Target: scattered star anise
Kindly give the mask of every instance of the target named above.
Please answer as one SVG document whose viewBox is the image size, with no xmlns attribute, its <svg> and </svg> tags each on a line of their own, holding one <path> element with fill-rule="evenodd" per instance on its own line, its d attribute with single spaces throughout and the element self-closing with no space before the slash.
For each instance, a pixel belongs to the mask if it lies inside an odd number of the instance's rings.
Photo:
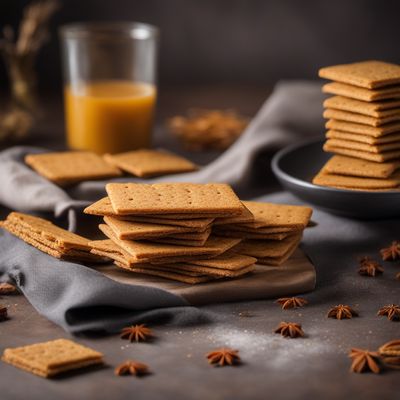
<svg viewBox="0 0 400 400">
<path fill-rule="evenodd" d="M 115 369 L 115 375 L 121 376 L 124 375 L 134 375 L 138 376 L 148 374 L 149 370 L 147 365 L 138 361 L 128 360 L 121 364 L 116 368 Z"/>
<path fill-rule="evenodd" d="M 153 336 L 152 333 L 151 329 L 148 328 L 143 324 L 139 325 L 133 325 L 122 329 L 120 337 L 123 339 L 127 339 L 131 342 L 135 341 L 137 342 L 141 341 L 145 341 L 149 338 Z"/>
<path fill-rule="evenodd" d="M 299 297 L 286 297 L 284 298 L 280 298 L 276 300 L 276 303 L 280 304 L 284 310 L 287 309 L 301 307 L 309 303 L 306 299 Z"/>
<path fill-rule="evenodd" d="M 352 359 L 352 363 L 350 369 L 351 372 L 360 373 L 371 371 L 374 373 L 380 373 L 380 368 L 378 362 L 379 356 L 378 352 L 372 352 L 368 350 L 359 349 L 357 348 L 352 348 L 348 356 Z"/>
<path fill-rule="evenodd" d="M 381 256 L 384 261 L 394 261 L 400 259 L 400 243 L 397 241 L 393 241 L 389 247 L 381 249 L 380 252 Z"/>
<path fill-rule="evenodd" d="M 235 364 L 240 364 L 239 350 L 234 350 L 230 348 L 219 348 L 221 349 L 216 349 L 206 354 L 206 358 L 207 358 L 209 363 L 218 366 L 224 366 L 228 365 L 231 366 Z"/>
<path fill-rule="evenodd" d="M 381 346 L 378 351 L 381 357 L 382 362 L 386 367 L 391 368 L 400 369 L 400 339 L 396 339 L 388 342 Z"/>
<path fill-rule="evenodd" d="M 7 307 L 0 305 L 0 321 L 2 321 L 6 320 L 8 316 L 8 312 Z"/>
<path fill-rule="evenodd" d="M 341 320 L 342 319 L 350 319 L 353 317 L 357 317 L 358 313 L 348 305 L 343 305 L 341 304 L 334 307 L 330 310 L 329 311 L 327 315 L 328 318 L 333 318 Z"/>
<path fill-rule="evenodd" d="M 297 323 L 289 322 L 281 322 L 274 332 L 280 334 L 285 337 L 297 338 L 298 337 L 303 337 L 304 335 L 301 324 Z"/>
<path fill-rule="evenodd" d="M 392 321 L 399 320 L 400 320 L 400 306 L 395 304 L 391 304 L 383 307 L 379 310 L 377 315 L 380 316 L 387 316 L 388 319 Z"/>
<path fill-rule="evenodd" d="M 9 283 L 0 283 L 0 294 L 4 295 L 9 294 L 13 294 L 17 292 L 17 288 L 13 285 Z"/>
<path fill-rule="evenodd" d="M 400 280 L 400 272 L 396 274 L 396 279 L 399 280 Z"/>
<path fill-rule="evenodd" d="M 400 356 L 395 356 L 397 357 L 382 357 L 381 360 L 385 367 L 393 369 L 400 369 Z"/>
<path fill-rule="evenodd" d="M 377 262 L 373 260 L 368 257 L 363 257 L 360 261 L 360 266 L 358 272 L 360 275 L 367 276 L 375 277 L 375 276 L 384 272 L 384 270 L 382 266 Z"/>
</svg>

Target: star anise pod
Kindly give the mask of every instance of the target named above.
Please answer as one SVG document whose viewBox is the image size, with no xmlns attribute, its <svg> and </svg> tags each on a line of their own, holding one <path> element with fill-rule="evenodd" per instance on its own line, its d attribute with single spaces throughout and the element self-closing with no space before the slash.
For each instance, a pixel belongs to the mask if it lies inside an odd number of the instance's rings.
<svg viewBox="0 0 400 400">
<path fill-rule="evenodd" d="M 309 303 L 306 299 L 299 297 L 283 297 L 285 298 L 280 298 L 276 300 L 276 303 L 280 304 L 284 310 L 287 309 L 301 307 Z"/>
<path fill-rule="evenodd" d="M 377 315 L 380 316 L 387 316 L 388 319 L 392 321 L 399 320 L 400 320 L 400 306 L 395 304 L 391 304 L 383 307 L 379 310 Z"/>
<path fill-rule="evenodd" d="M 13 285 L 9 283 L 0 283 L 0 295 L 13 294 L 17 292 L 17 288 Z"/>
<path fill-rule="evenodd" d="M 127 339 L 131 342 L 135 341 L 137 342 L 141 341 L 145 341 L 149 338 L 153 336 L 152 333 L 151 329 L 150 329 L 143 324 L 139 324 L 141 325 L 133 325 L 122 329 L 120 337 L 123 339 Z"/>
<path fill-rule="evenodd" d="M 400 243 L 397 241 L 393 241 L 389 247 L 381 249 L 380 252 L 381 256 L 384 261 L 394 261 L 400 259 Z"/>
<path fill-rule="evenodd" d="M 287 337 L 295 338 L 304 336 L 304 332 L 303 332 L 301 324 L 297 323 L 289 322 L 281 322 L 274 332 L 276 333 L 280 333 L 282 336 Z"/>
<path fill-rule="evenodd" d="M 400 356 L 400 339 L 396 339 L 388 342 L 381 346 L 378 351 L 381 356 Z"/>
<path fill-rule="evenodd" d="M 7 307 L 0 305 L 0 321 L 2 321 L 6 320 L 8 316 L 8 312 Z"/>
<path fill-rule="evenodd" d="M 328 318 L 333 318 L 341 320 L 342 319 L 351 319 L 353 316 L 356 317 L 358 316 L 358 313 L 348 305 L 344 305 L 340 304 L 330 309 L 327 315 Z"/>
<path fill-rule="evenodd" d="M 230 348 L 220 348 L 212 351 L 206 354 L 206 358 L 207 358 L 209 363 L 218 366 L 224 366 L 228 365 L 231 366 L 235 364 L 240 364 L 239 350 L 234 350 Z"/>
<path fill-rule="evenodd" d="M 349 356 L 352 360 L 352 362 L 350 370 L 351 372 L 360 373 L 371 371 L 374 373 L 380 373 L 380 369 L 378 361 L 379 357 L 378 352 L 372 352 L 368 350 L 358 349 L 359 348 L 354 348 L 350 350 Z"/>
<path fill-rule="evenodd" d="M 399 280 L 400 280 L 400 272 L 396 274 L 396 279 Z"/>
<path fill-rule="evenodd" d="M 363 257 L 360 261 L 360 266 L 358 271 L 360 275 L 367 276 L 375 277 L 375 276 L 384 272 L 383 268 L 380 264 L 373 260 L 368 257 Z"/>
<path fill-rule="evenodd" d="M 115 375 L 121 376 L 124 375 L 134 375 L 138 376 L 147 374 L 149 371 L 148 367 L 146 364 L 136 361 L 132 360 L 128 360 L 121 364 L 116 368 L 115 369 Z"/>
</svg>

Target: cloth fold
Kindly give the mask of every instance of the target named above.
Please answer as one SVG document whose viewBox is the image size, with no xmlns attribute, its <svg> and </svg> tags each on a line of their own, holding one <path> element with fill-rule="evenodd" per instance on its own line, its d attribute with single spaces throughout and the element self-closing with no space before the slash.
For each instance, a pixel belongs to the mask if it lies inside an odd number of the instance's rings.
<svg viewBox="0 0 400 400">
<path fill-rule="evenodd" d="M 130 286 L 118 283 L 87 267 L 54 259 L 26 244 L 5 232 L 0 233 L 0 280 L 13 279 L 34 307 L 42 314 L 68 331 L 76 333 L 91 330 L 113 331 L 122 325 L 149 318 L 180 318 L 183 314 L 186 320 L 199 321 L 202 317 L 198 310 L 188 306 L 184 299 L 167 291 L 141 286 Z M 323 97 L 319 84 L 311 82 L 283 82 L 278 85 L 237 142 L 213 162 L 196 172 L 146 180 L 146 182 L 228 182 L 241 195 L 245 196 L 250 191 L 255 178 L 261 176 L 255 165 L 264 154 L 301 139 L 322 134 L 323 129 L 322 110 Z M 25 154 L 42 152 L 46 149 L 19 146 L 0 152 L 0 203 L 10 209 L 33 213 L 52 213 L 59 223 L 67 219 L 69 230 L 76 230 L 83 218 L 81 209 L 105 195 L 105 181 L 93 181 L 83 182 L 65 191 L 41 177 L 23 163 Z M 119 178 L 112 181 L 142 181 L 134 178 Z M 262 179 L 268 180 L 268 174 L 266 170 Z"/>
</svg>

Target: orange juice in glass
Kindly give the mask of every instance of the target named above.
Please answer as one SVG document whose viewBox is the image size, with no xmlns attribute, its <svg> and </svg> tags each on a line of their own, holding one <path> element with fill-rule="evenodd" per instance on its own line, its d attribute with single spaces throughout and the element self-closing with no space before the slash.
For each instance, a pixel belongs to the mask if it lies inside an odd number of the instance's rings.
<svg viewBox="0 0 400 400">
<path fill-rule="evenodd" d="M 100 154 L 121 152 L 150 146 L 156 99 L 155 71 L 157 43 L 157 28 L 144 24 L 110 23 L 112 24 L 76 24 L 64 26 L 61 30 L 65 79 L 64 95 L 67 141 L 70 148 L 78 150 L 91 150 Z"/>
</svg>

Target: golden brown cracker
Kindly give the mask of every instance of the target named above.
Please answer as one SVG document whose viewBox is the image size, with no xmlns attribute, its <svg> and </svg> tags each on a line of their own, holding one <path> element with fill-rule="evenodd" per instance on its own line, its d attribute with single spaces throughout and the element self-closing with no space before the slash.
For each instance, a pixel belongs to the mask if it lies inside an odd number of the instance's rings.
<svg viewBox="0 0 400 400">
<path fill-rule="evenodd" d="M 400 99 L 400 86 L 388 87 L 388 88 L 373 90 L 363 88 L 338 82 L 331 82 L 322 86 L 322 92 L 337 95 L 368 102 L 390 99 Z"/>
<path fill-rule="evenodd" d="M 393 133 L 400 133 L 400 122 L 394 122 L 378 127 L 374 127 L 366 125 L 349 122 L 331 119 L 326 122 L 325 126 L 328 129 L 337 130 L 346 132 L 357 133 L 371 136 L 378 137 Z"/>
<path fill-rule="evenodd" d="M 344 132 L 332 130 L 328 130 L 326 133 L 326 138 L 331 139 L 336 139 L 347 140 L 375 145 L 396 142 L 400 142 L 400 133 L 394 133 L 379 137 L 375 137 L 371 136 L 353 133 Z"/>
<path fill-rule="evenodd" d="M 356 176 L 370 178 L 388 178 L 399 168 L 400 164 L 396 162 L 378 163 L 360 159 L 345 156 L 335 155 L 328 160 L 323 169 L 332 174 Z"/>
<path fill-rule="evenodd" d="M 319 76 L 323 78 L 352 85 L 359 87 L 370 89 L 375 89 L 397 84 L 400 83 L 400 65 L 374 60 L 369 60 L 355 63 L 337 65 L 321 68 L 319 71 Z"/>
<path fill-rule="evenodd" d="M 244 207 L 229 185 L 225 184 L 200 184 L 178 183 L 166 183 L 150 184 L 126 183 L 120 184 L 114 183 L 106 184 L 106 190 L 110 199 L 113 208 L 118 215 L 142 215 L 158 213 L 161 214 L 181 213 L 179 214 L 192 213 L 210 213 L 234 215 L 241 214 Z"/>
<path fill-rule="evenodd" d="M 341 139 L 329 139 L 325 142 L 328 146 L 335 147 L 347 148 L 352 150 L 363 151 L 371 153 L 383 153 L 400 149 L 400 141 L 396 142 L 373 145 L 356 141 L 345 140 Z"/>
<path fill-rule="evenodd" d="M 213 221 L 213 225 L 219 225 L 234 224 L 245 223 L 254 221 L 254 216 L 247 207 L 244 206 L 241 215 L 223 218 L 217 218 Z"/>
<path fill-rule="evenodd" d="M 281 233 L 260 233 L 262 234 L 256 233 L 252 233 L 237 231 L 230 230 L 230 231 L 215 229 L 215 234 L 219 236 L 234 238 L 249 239 L 262 239 L 275 240 L 279 241 L 284 239 L 289 236 L 290 236 L 291 232 Z"/>
<path fill-rule="evenodd" d="M 32 373 L 44 377 L 50 377 L 72 370 L 103 363 L 103 354 L 87 347 L 66 339 L 59 339 L 15 348 L 6 348 L 3 353 L 2 360 L 14 366 Z"/>
<path fill-rule="evenodd" d="M 335 109 L 355 113 L 369 116 L 377 118 L 383 118 L 392 115 L 396 114 L 400 114 L 400 99 L 392 100 L 385 100 L 374 102 L 369 102 L 353 99 L 347 97 L 341 96 L 333 96 L 326 99 L 323 103 L 323 107 L 330 109 Z"/>
<path fill-rule="evenodd" d="M 107 154 L 103 156 L 106 162 L 114 166 L 115 167 L 139 177 L 148 177 L 164 175 L 168 174 L 189 172 L 197 170 L 198 168 L 195 164 L 181 156 L 165 151 L 145 149 L 116 154 Z"/>
<path fill-rule="evenodd" d="M 71 184 L 86 180 L 110 178 L 120 176 L 121 172 L 116 168 L 108 164 L 99 156 L 94 153 L 79 151 L 73 151 L 69 152 L 59 152 L 39 154 L 30 154 L 25 157 L 25 162 L 39 174 L 51 181 L 60 185 L 64 185 Z"/>
<path fill-rule="evenodd" d="M 392 122 L 400 120 L 400 114 L 395 114 L 384 117 L 378 118 L 364 115 L 346 111 L 331 109 L 326 109 L 323 113 L 323 117 L 327 119 L 331 119 L 350 122 L 367 125 L 371 126 L 376 127 Z"/>
</svg>

